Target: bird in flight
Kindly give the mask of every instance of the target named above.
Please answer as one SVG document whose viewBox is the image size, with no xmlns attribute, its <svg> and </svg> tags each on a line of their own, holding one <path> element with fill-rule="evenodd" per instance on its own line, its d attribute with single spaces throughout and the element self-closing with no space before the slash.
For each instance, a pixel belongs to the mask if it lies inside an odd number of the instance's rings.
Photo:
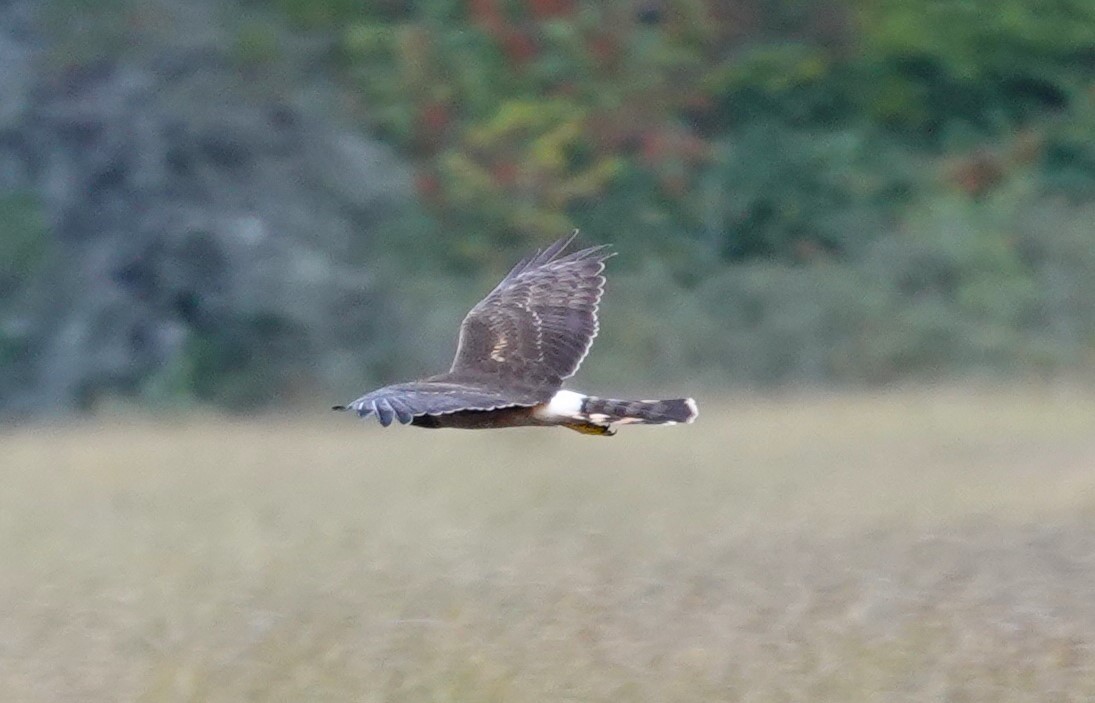
<svg viewBox="0 0 1095 703">
<path fill-rule="evenodd" d="M 518 263 L 491 292 L 468 313 L 462 322 L 456 354 L 450 371 L 415 381 L 382 387 L 334 410 L 352 410 L 362 417 L 374 415 L 385 428 L 395 421 L 420 427 L 478 429 L 526 426 L 561 426 L 586 434 L 612 436 L 617 426 L 631 423 L 659 425 L 690 423 L 699 415 L 693 398 L 661 400 L 619 400 L 600 398 L 561 388 L 563 381 L 574 374 L 588 353 L 598 329 L 598 306 L 604 290 L 604 261 L 612 255 L 601 245 L 563 254 L 578 231 Z"/>
</svg>

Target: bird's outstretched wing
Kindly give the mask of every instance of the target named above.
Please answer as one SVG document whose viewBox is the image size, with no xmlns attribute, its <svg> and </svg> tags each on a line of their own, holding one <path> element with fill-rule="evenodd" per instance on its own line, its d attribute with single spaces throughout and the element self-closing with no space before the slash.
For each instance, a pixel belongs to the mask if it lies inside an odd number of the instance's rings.
<svg viewBox="0 0 1095 703">
<path fill-rule="evenodd" d="M 539 395 L 522 389 L 497 390 L 480 384 L 426 380 L 388 386 L 369 393 L 354 401 L 347 406 L 335 406 L 335 410 L 354 410 L 363 418 L 374 413 L 382 426 L 388 426 L 396 419 L 403 424 L 410 424 L 414 417 L 425 415 L 442 415 L 465 411 L 486 411 L 509 407 L 534 405 L 542 400 Z"/>
<path fill-rule="evenodd" d="M 575 373 L 588 352 L 598 329 L 597 313 L 604 286 L 604 260 L 612 255 L 601 245 L 562 255 L 563 251 L 576 236 L 576 232 L 516 265 L 490 294 L 474 307 L 463 320 L 457 350 L 450 373 L 478 373 L 524 379 L 556 386 Z"/>
</svg>

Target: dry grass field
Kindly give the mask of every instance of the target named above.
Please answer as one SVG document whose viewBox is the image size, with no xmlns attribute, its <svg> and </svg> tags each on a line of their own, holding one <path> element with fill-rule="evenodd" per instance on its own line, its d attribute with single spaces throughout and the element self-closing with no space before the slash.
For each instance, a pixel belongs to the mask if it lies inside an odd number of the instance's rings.
<svg viewBox="0 0 1095 703">
<path fill-rule="evenodd" d="M 840 702 L 879 701 L 1032 702 L 1095 700 L 1095 392 L 1027 387 L 1019 390 L 928 390 L 749 397 L 702 405 L 700 421 L 685 428 L 625 428 L 612 440 L 556 430 L 469 433 L 366 426 L 347 416 L 156 419 L 113 418 L 70 424 L 8 428 L 0 434 L 0 698 L 4 702 L 226 701 L 655 701 Z"/>
</svg>

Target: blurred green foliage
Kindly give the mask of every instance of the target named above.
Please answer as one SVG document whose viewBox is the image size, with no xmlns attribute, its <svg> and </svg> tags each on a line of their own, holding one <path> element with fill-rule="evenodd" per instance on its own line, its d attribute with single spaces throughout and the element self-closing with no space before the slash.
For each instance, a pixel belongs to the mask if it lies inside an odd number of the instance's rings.
<svg viewBox="0 0 1095 703">
<path fill-rule="evenodd" d="M 0 194 L 0 296 L 10 292 L 25 284 L 38 272 L 45 262 L 51 246 L 51 241 L 40 204 L 34 196 L 23 193 Z"/>
<path fill-rule="evenodd" d="M 401 146 L 417 163 L 420 204 L 450 224 L 444 241 L 432 250 L 443 267 L 486 264 L 594 220 L 604 208 L 618 213 L 613 232 L 597 231 L 618 241 L 646 228 L 651 208 L 613 207 L 610 201 L 649 201 L 664 217 L 661 229 L 696 238 L 727 261 L 772 257 L 799 261 L 808 251 L 852 257 L 896 220 L 910 200 L 943 179 L 941 155 L 970 152 L 1029 129 L 1028 154 L 997 153 L 986 174 L 958 168 L 951 186 L 973 197 L 994 186 L 1021 159 L 1090 171 L 1090 108 L 1095 72 L 1095 6 L 1086 1 L 936 0 L 927 3 L 679 0 L 660 2 L 545 0 L 475 0 L 422 3 L 270 0 L 300 27 L 337 34 L 342 62 L 371 129 Z M 1091 195 L 1087 175 L 1070 183 Z"/>
<path fill-rule="evenodd" d="M 277 60 L 279 53 L 279 31 L 276 25 L 260 19 L 253 19 L 242 24 L 237 31 L 235 38 L 234 54 L 237 61 L 244 67 L 257 64 L 268 63 Z"/>
<path fill-rule="evenodd" d="M 658 2 L 551 0 L 456 0 L 426 3 L 271 0 L 299 29 L 332 33 L 347 83 L 370 130 L 396 144 L 416 164 L 418 200 L 401 223 L 384 227 L 378 237 L 384 249 L 404 252 L 407 270 L 444 272 L 497 271 L 516 256 L 578 225 L 589 239 L 612 241 L 629 255 L 614 262 L 613 290 L 629 304 L 605 303 L 605 335 L 618 343 L 610 363 L 589 359 L 591 375 L 623 381 L 634 367 L 650 377 L 770 382 L 833 379 L 868 381 L 978 369 L 1008 372 L 1089 364 L 1095 357 L 1095 320 L 1087 310 L 1095 299 L 1095 216 L 1095 5 L 1087 0 L 932 0 L 918 4 L 891 0 L 666 0 Z"/>
<path fill-rule="evenodd" d="M 958 119 L 991 131 L 1007 121 L 1035 116 L 1046 109 L 1066 109 L 1079 93 L 1090 89 L 1095 61 L 1095 4 L 1081 0 L 1054 0 L 1046 3 L 1027 0 L 935 0 L 909 4 L 898 0 L 860 1 L 865 64 L 878 71 L 873 80 L 864 83 L 872 89 L 864 106 L 882 119 L 925 132 L 935 131 Z"/>
<path fill-rule="evenodd" d="M 756 260 L 714 270 L 693 286 L 682 286 L 667 265 L 652 261 L 640 269 L 613 276 L 602 320 L 603 336 L 616 342 L 610 354 L 591 354 L 583 372 L 612 384 L 627 384 L 634 369 L 669 383 L 719 386 L 731 382 L 751 385 L 826 380 L 871 383 L 962 374 L 998 375 L 1037 374 L 1089 367 L 1095 358 L 1095 247 L 1091 246 L 1095 206 L 1078 209 L 1050 207 L 1017 188 L 977 203 L 952 195 L 912 209 L 903 225 L 875 239 L 855 261 L 823 260 L 807 266 L 787 262 Z"/>
<path fill-rule="evenodd" d="M 270 314 L 257 314 L 221 321 L 215 329 L 197 329 L 189 336 L 186 349 L 177 366 L 166 370 L 156 382 L 169 390 L 177 389 L 196 400 L 238 410 L 276 403 L 284 392 L 291 387 L 295 373 L 301 366 L 307 347 L 305 334 L 284 318 Z M 159 395 L 171 396 L 170 392 Z"/>
<path fill-rule="evenodd" d="M 625 391 L 640 376 L 667 384 L 764 384 L 839 380 L 865 383 L 960 373 L 1019 374 L 1095 368 L 1095 2 L 1083 0 L 540 0 L 247 0 L 228 51 L 247 74 L 298 57 L 285 32 L 320 37 L 341 84 L 345 104 L 368 131 L 395 145 L 415 169 L 416 198 L 395 215 L 371 222 L 354 250 L 398 296 L 383 334 L 354 358 L 378 383 L 443 368 L 458 319 L 515 259 L 579 226 L 583 243 L 612 242 L 624 254 L 611 262 L 610 294 L 604 302 L 602 349 L 585 363 L 583 375 Z M 300 332 L 278 319 L 238 315 L 211 330 L 191 329 L 183 355 L 149 382 L 149 394 L 243 408 L 276 401 L 308 357 Z M 16 195 L 0 199 L 0 292 L 34 274 L 47 255 L 41 214 L 32 198 Z M 141 0 L 109 0 L 77 34 L 123 46 L 122 11 L 141 19 Z M 0 327 L 0 361 L 27 355 L 24 343 Z M 54 13 L 63 22 L 67 0 Z"/>
</svg>

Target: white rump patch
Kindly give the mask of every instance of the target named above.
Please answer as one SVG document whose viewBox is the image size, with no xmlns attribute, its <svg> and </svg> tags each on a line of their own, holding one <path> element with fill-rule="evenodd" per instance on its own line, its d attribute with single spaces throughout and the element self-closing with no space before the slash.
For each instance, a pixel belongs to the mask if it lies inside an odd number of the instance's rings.
<svg viewBox="0 0 1095 703">
<path fill-rule="evenodd" d="M 691 416 L 685 421 L 688 423 L 692 423 L 698 416 L 698 408 L 695 400 L 691 398 L 688 398 L 684 400 L 691 412 Z"/>
<path fill-rule="evenodd" d="M 573 391 L 565 390 L 558 390 L 548 403 L 537 411 L 537 415 L 542 419 L 566 418 L 571 419 L 584 419 L 582 412 L 582 406 L 587 396 Z"/>
</svg>

